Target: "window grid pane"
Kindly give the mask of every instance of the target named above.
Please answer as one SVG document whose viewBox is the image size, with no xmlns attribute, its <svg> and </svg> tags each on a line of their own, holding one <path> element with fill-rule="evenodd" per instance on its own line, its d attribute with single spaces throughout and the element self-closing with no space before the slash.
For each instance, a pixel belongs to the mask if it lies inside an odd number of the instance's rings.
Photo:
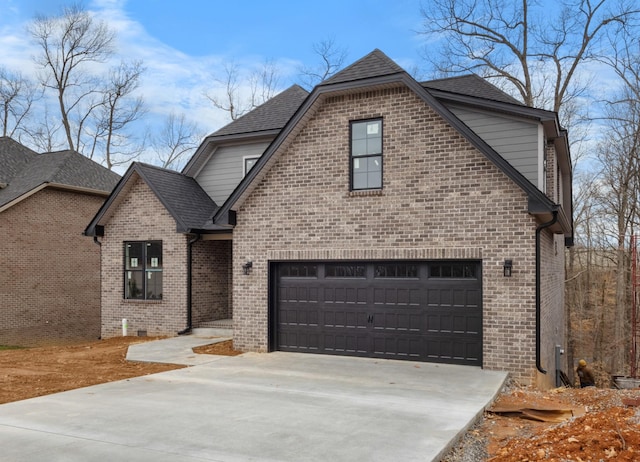
<svg viewBox="0 0 640 462">
<path fill-rule="evenodd" d="M 382 156 L 378 155 L 377 156 L 361 157 L 355 157 L 353 160 L 353 189 L 367 189 L 380 188 L 382 185 Z"/>
<path fill-rule="evenodd" d="M 143 279 L 144 271 L 126 271 L 125 298 L 130 299 L 144 299 L 144 283 Z"/>
<path fill-rule="evenodd" d="M 365 265 L 347 264 L 327 264 L 325 267 L 325 277 L 348 278 L 362 278 L 366 276 L 365 271 Z"/>
<path fill-rule="evenodd" d="M 144 250 L 143 243 L 137 242 L 130 242 L 125 244 L 125 268 L 128 270 L 141 270 L 144 263 Z"/>
<path fill-rule="evenodd" d="M 475 264 L 465 263 L 444 263 L 440 264 L 434 264 L 430 266 L 430 278 L 444 278 L 473 279 L 477 278 L 476 270 L 477 266 Z"/>
</svg>

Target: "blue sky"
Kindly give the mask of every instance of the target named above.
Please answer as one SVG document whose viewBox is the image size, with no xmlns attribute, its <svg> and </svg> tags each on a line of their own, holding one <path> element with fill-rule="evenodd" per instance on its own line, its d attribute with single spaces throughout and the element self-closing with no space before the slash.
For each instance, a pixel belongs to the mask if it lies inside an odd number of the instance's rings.
<svg viewBox="0 0 640 462">
<path fill-rule="evenodd" d="M 262 67 L 266 59 L 274 62 L 280 73 L 278 89 L 284 89 L 300 80 L 300 67 L 318 65 L 319 57 L 313 53 L 313 45 L 329 38 L 347 51 L 346 66 L 378 47 L 406 70 L 421 79 L 434 78 L 423 55 L 429 52 L 426 38 L 418 33 L 422 26 L 420 4 L 431 0 L 325 0 L 321 2 L 248 0 L 84 0 L 84 7 L 115 30 L 119 39 L 119 55 L 111 65 L 118 63 L 121 58 L 142 60 L 146 68 L 139 91 L 145 102 L 147 112 L 139 132 L 159 127 L 161 123 L 170 113 L 185 114 L 190 121 L 198 124 L 204 134 L 211 133 L 230 121 L 228 113 L 215 108 L 205 94 L 221 97 L 225 86 L 215 80 L 223 78 L 225 64 L 234 63 L 245 77 Z M 36 51 L 24 27 L 36 14 L 55 15 L 74 1 L 38 0 L 0 0 L 0 65 L 35 78 L 38 72 L 32 59 Z M 593 63 L 585 67 L 587 79 L 594 78 L 599 89 L 611 89 L 616 85 L 599 64 Z M 547 14 L 554 3 L 549 0 L 542 0 L 542 14 Z M 250 90 L 246 86 L 241 91 L 247 96 Z M 153 157 L 140 159 L 153 163 Z"/>
<path fill-rule="evenodd" d="M 248 73 L 267 60 L 274 60 L 280 72 L 280 87 L 285 88 L 298 80 L 300 67 L 318 64 L 318 57 L 313 52 L 313 44 L 331 38 L 338 46 L 347 50 L 347 65 L 376 48 L 380 49 L 406 69 L 411 71 L 426 64 L 420 55 L 424 40 L 417 32 L 421 25 L 420 0 L 324 0 L 320 2 L 246 0 L 242 1 L 200 0 L 87 0 L 82 4 L 118 32 L 120 54 L 129 59 L 142 59 L 147 70 L 143 77 L 141 90 L 149 112 L 148 121 L 173 111 L 184 112 L 207 132 L 211 132 L 228 122 L 227 114 L 215 109 L 210 101 L 203 97 L 204 92 L 216 93 L 215 77 L 220 77 L 225 63 L 233 62 Z M 72 3 L 47 0 L 0 0 L 0 64 L 32 76 L 37 72 L 30 58 L 36 53 L 25 31 L 26 24 L 37 14 L 54 15 L 61 11 L 61 7 Z"/>
<path fill-rule="evenodd" d="M 350 59 L 354 60 L 378 47 L 400 63 L 416 63 L 420 60 L 418 53 L 421 41 L 416 32 L 420 27 L 420 0 L 369 0 L 365 2 L 358 0 L 325 0 L 321 2 L 240 0 L 235 2 L 216 0 L 187 0 L 180 2 L 169 0 L 92 0 L 84 3 L 87 9 L 103 14 L 107 18 L 119 14 L 141 28 L 139 32 L 169 47 L 193 57 L 222 56 L 257 56 L 300 61 L 312 59 L 312 44 L 328 37 L 334 37 L 337 44 L 348 47 Z M 0 28 L 27 21 L 39 12 L 48 15 L 57 13 L 62 5 L 72 3 L 47 0 L 0 0 Z"/>
<path fill-rule="evenodd" d="M 225 86 L 215 80 L 224 78 L 225 64 L 233 63 L 245 77 L 262 67 L 266 60 L 272 61 L 279 70 L 279 90 L 300 82 L 300 68 L 318 65 L 319 58 L 313 51 L 314 44 L 330 39 L 347 51 L 346 66 L 378 47 L 407 70 L 428 78 L 428 72 L 419 72 L 427 63 L 420 55 L 425 39 L 417 33 L 421 26 L 420 0 L 325 0 L 321 2 L 246 0 L 232 1 L 224 0 L 84 0 L 82 5 L 99 20 L 104 20 L 118 34 L 118 55 L 109 65 L 117 64 L 121 59 L 142 60 L 146 69 L 138 93 L 144 98 L 146 111 L 144 119 L 136 123 L 136 132 L 140 134 L 159 130 L 169 113 L 185 114 L 188 120 L 197 124 L 203 135 L 213 132 L 230 121 L 228 113 L 216 108 L 206 95 L 222 98 Z M 38 72 L 32 58 L 37 52 L 26 31 L 26 26 L 37 14 L 52 16 L 61 12 L 63 6 L 71 5 L 74 1 L 36 0 L 0 0 L 0 65 L 12 71 L 19 71 L 35 80 Z M 154 154 L 148 150 L 139 160 L 155 163 Z M 245 86 L 239 90 L 247 96 L 251 91 Z"/>
</svg>

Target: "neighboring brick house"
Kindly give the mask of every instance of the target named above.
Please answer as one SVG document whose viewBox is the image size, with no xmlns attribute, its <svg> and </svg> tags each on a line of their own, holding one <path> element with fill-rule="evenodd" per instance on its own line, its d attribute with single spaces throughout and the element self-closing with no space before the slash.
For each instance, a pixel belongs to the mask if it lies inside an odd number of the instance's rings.
<svg viewBox="0 0 640 462">
<path fill-rule="evenodd" d="M 0 260 L 3 268 L 0 272 L 0 344 L 30 346 L 80 340 L 96 339 L 100 337 L 100 248 L 82 234 L 87 222 L 93 217 L 119 179 L 118 175 L 77 153 L 69 151 L 38 154 L 10 138 L 0 136 Z"/>
<path fill-rule="evenodd" d="M 565 247 L 572 244 L 571 171 L 567 135 L 553 112 L 526 107 L 475 75 L 419 83 L 378 49 L 315 87 L 309 95 L 297 85 L 207 138 L 180 174 L 135 164 L 85 231 L 101 237 L 103 254 L 103 335 L 116 335 L 120 318 L 135 318 L 134 327 L 160 334 L 183 332 L 209 319 L 233 317 L 235 347 L 249 351 L 290 351 L 452 363 L 509 371 L 520 383 L 554 387 L 556 370 L 567 369 L 562 357 L 556 364 L 556 350 L 566 346 L 563 288 Z M 153 247 L 162 260 L 163 299 L 133 300 L 127 285 L 135 277 L 152 285 L 160 264 Z M 172 192 L 170 184 L 187 184 L 190 192 Z M 138 219 L 148 206 L 154 212 L 148 223 Z"/>
</svg>

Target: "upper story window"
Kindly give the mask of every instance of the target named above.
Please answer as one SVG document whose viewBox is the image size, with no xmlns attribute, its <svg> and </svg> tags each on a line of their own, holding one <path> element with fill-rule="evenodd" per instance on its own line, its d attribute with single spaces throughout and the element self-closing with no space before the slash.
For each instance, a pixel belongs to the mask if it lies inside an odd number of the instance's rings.
<svg viewBox="0 0 640 462">
<path fill-rule="evenodd" d="M 382 189 L 382 119 L 351 122 L 351 190 Z"/>
<path fill-rule="evenodd" d="M 259 158 L 259 156 L 255 156 L 251 157 L 244 157 L 243 160 L 243 176 L 246 176 L 247 174 L 253 167 L 257 162 Z"/>
<path fill-rule="evenodd" d="M 124 243 L 125 264 L 124 271 L 124 299 L 158 300 L 162 298 L 162 273 L 163 269 L 162 254 L 162 241 L 129 241 Z"/>
</svg>

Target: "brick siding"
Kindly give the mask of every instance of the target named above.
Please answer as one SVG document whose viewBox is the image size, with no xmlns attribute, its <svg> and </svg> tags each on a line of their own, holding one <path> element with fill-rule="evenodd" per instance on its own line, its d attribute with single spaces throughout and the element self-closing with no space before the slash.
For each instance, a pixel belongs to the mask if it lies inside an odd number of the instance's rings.
<svg viewBox="0 0 640 462">
<path fill-rule="evenodd" d="M 195 328 L 202 322 L 223 319 L 230 319 L 232 315 L 230 291 L 231 283 L 231 241 L 227 240 L 219 241 L 199 241 L 194 244 L 193 253 L 192 278 L 193 296 L 192 305 L 192 321 Z"/>
<path fill-rule="evenodd" d="M 46 188 L 0 213 L 0 261 L 2 265 L 0 272 L 0 344 L 8 345 L 35 346 L 97 339 L 100 335 L 100 249 L 91 239 L 81 234 L 104 201 L 104 197 Z"/>
<path fill-rule="evenodd" d="M 131 188 L 118 205 L 113 207 L 113 213 L 105 229 L 105 235 L 102 239 L 102 336 L 106 338 L 122 335 L 122 319 L 128 319 L 128 335 L 135 335 L 141 330 L 150 335 L 173 335 L 186 328 L 187 319 L 186 312 L 187 275 L 186 271 L 188 236 L 176 233 L 176 223 L 145 182 L 138 178 L 132 181 Z M 123 245 L 124 241 L 148 241 L 161 239 L 163 247 L 163 300 L 124 300 L 124 256 Z"/>
<path fill-rule="evenodd" d="M 122 319 L 127 319 L 128 335 L 137 335 L 138 331 L 144 331 L 149 335 L 175 335 L 187 327 L 187 292 L 188 288 L 187 267 L 189 241 L 195 237 L 177 233 L 175 221 L 144 181 L 138 178 L 133 180 L 129 192 L 120 196 L 125 198 L 116 206 L 105 228 L 105 235 L 102 239 L 102 267 L 104 280 L 102 294 L 102 336 L 106 338 L 122 335 Z M 231 241 L 205 241 L 199 240 L 192 245 L 192 327 L 198 327 L 199 322 L 231 318 L 230 281 Z M 163 300 L 124 300 L 123 246 L 125 241 L 145 241 L 161 240 L 163 245 Z"/>
<path fill-rule="evenodd" d="M 536 385 L 540 388 L 551 388 L 556 386 L 556 369 L 567 372 L 566 356 L 561 356 L 560 363 L 556 365 L 555 350 L 557 345 L 566 350 L 567 344 L 567 325 L 565 308 L 564 291 L 565 270 L 564 263 L 564 235 L 555 235 L 546 231 L 541 233 L 541 317 L 541 366 L 549 372 L 545 375 L 538 374 Z"/>
<path fill-rule="evenodd" d="M 484 368 L 509 371 L 518 382 L 532 384 L 535 380 L 535 220 L 527 211 L 527 197 L 516 185 L 413 93 L 404 87 L 327 98 L 275 162 L 269 171 L 238 211 L 233 243 L 233 309 L 236 347 L 244 350 L 266 351 L 268 347 L 268 261 L 276 259 L 381 259 L 477 258 L 482 260 L 483 296 Z M 349 192 L 349 121 L 383 117 L 383 192 Z M 549 272 L 545 285 L 544 304 L 557 303 L 558 283 Z M 505 259 L 513 259 L 513 278 L 504 278 L 502 267 Z M 241 265 L 248 260 L 254 261 L 251 275 L 243 275 Z M 545 319 L 547 331 L 556 320 L 549 315 Z M 545 244 L 546 259 L 554 244 Z M 545 362 L 549 353 L 545 343 Z"/>
</svg>

